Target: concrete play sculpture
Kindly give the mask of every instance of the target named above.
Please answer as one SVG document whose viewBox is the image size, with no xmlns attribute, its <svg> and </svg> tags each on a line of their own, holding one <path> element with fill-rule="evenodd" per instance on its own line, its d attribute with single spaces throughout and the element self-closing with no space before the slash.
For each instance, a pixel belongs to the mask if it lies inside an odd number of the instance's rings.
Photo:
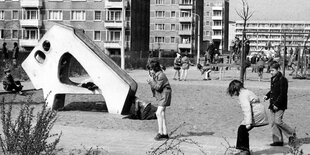
<svg viewBox="0 0 310 155">
<path fill-rule="evenodd" d="M 105 100 L 109 113 L 120 114 L 129 112 L 137 89 L 137 83 L 123 70 L 112 60 L 84 34 L 82 30 L 76 29 L 69 26 L 61 25 L 57 24 L 50 28 L 22 64 L 22 66 L 32 82 L 33 86 L 37 89 L 42 89 L 46 103 L 50 108 L 57 109 L 64 106 L 66 94 L 102 94 Z M 70 61 L 73 57 L 81 64 L 92 80 L 99 89 L 91 90 L 79 86 L 78 83 L 72 82 L 69 78 Z"/>
</svg>

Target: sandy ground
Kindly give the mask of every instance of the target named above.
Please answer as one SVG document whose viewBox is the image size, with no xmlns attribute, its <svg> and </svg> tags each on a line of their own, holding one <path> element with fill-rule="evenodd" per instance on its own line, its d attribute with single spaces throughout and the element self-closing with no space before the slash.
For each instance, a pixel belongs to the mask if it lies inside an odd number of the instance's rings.
<svg viewBox="0 0 310 155">
<path fill-rule="evenodd" d="M 172 68 L 168 68 L 165 72 L 169 78 L 173 91 L 172 100 L 172 104 L 167 110 L 167 117 L 168 127 L 170 131 L 180 125 L 181 123 L 186 122 L 179 132 L 195 133 L 199 133 L 203 136 L 212 136 L 219 137 L 236 138 L 236 131 L 241 121 L 242 117 L 241 110 L 237 102 L 237 98 L 231 98 L 225 93 L 229 82 L 233 79 L 238 79 L 239 73 L 238 69 L 233 69 L 226 71 L 223 80 L 216 80 L 219 75 L 219 72 L 213 72 L 210 81 L 203 81 L 199 71 L 192 67 L 189 72 L 188 81 L 176 81 L 172 80 L 174 72 Z M 59 129 L 63 127 L 72 127 L 77 132 L 86 128 L 116 130 L 142 132 L 154 132 L 154 137 L 157 132 L 157 120 L 149 120 L 145 121 L 122 119 L 123 116 L 111 114 L 104 112 L 78 111 L 65 111 L 63 112 L 58 112 L 58 118 L 54 128 Z M 284 121 L 296 129 L 299 138 L 310 139 L 309 132 L 310 134 L 310 114 L 309 116 L 310 108 L 309 104 L 310 98 L 309 94 L 310 88 L 310 81 L 304 80 L 294 80 L 289 76 L 289 97 L 288 110 L 285 112 Z M 247 80 L 245 82 L 245 86 L 253 91 L 262 99 L 269 88 L 270 82 L 270 75 L 266 73 L 262 82 L 257 82 L 257 74 L 248 70 Z M 154 101 L 154 98 L 151 98 L 151 92 L 146 80 L 148 72 L 144 70 L 133 70 L 127 72 L 138 82 L 138 88 L 136 96 L 148 101 Z M 262 141 L 266 141 L 266 144 L 271 143 L 271 131 L 270 126 L 267 126 L 253 129 L 250 133 L 250 139 L 258 139 Z M 88 101 L 95 102 L 103 99 L 99 96 L 71 96 L 68 102 L 72 101 Z M 4 99 L 7 103 L 10 100 L 19 101 L 23 101 L 27 98 L 18 96 L 15 98 L 7 94 Z M 32 100 L 42 101 L 42 96 L 32 96 Z M 25 82 L 26 87 L 30 88 L 31 84 Z M 104 140 L 104 137 L 98 137 L 98 141 Z M 13 113 L 17 113 L 18 108 L 14 108 Z M 76 78 L 80 80 L 84 78 Z M 266 106 L 269 104 L 264 102 Z M 85 144 L 89 143 L 85 140 Z M 40 107 L 40 104 L 35 107 Z M 73 149 L 71 148 L 63 148 L 66 149 Z"/>
</svg>

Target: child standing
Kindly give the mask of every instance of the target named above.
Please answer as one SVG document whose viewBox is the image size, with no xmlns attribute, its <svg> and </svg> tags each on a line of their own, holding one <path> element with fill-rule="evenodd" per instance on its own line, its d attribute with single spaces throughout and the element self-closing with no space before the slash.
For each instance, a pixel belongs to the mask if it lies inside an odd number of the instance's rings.
<svg viewBox="0 0 310 155">
<path fill-rule="evenodd" d="M 155 97 L 157 102 L 158 106 L 156 113 L 158 124 L 158 133 L 155 137 L 154 139 L 158 141 L 161 140 L 169 139 L 166 123 L 166 117 L 165 113 L 167 105 L 168 106 L 170 106 L 171 102 L 171 95 L 172 91 L 168 79 L 161 69 L 160 65 L 158 61 L 151 61 L 149 65 L 150 73 L 151 76 L 147 81 L 150 86 L 153 93 L 153 97 Z"/>
<path fill-rule="evenodd" d="M 175 73 L 173 79 L 173 80 L 177 80 L 176 76 L 178 76 L 178 80 L 180 80 L 180 76 L 181 62 L 181 57 L 180 53 L 176 53 L 177 55 L 175 59 L 174 60 L 174 65 Z"/>
</svg>

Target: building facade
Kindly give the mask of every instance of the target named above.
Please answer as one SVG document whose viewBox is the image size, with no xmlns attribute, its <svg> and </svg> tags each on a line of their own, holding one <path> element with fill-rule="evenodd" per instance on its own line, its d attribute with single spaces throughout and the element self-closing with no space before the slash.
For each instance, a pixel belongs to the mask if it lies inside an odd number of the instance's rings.
<svg viewBox="0 0 310 155">
<path fill-rule="evenodd" d="M 303 46 L 305 41 L 306 36 L 310 34 L 310 21 L 247 21 L 246 30 L 252 32 L 245 35 L 249 38 L 250 42 L 250 52 L 257 52 L 266 46 L 274 46 L 283 45 L 285 39 L 287 47 L 296 47 L 301 45 Z M 235 28 L 235 33 L 236 37 L 242 39 L 243 25 L 243 21 L 236 21 Z M 308 41 L 307 45 L 309 46 L 310 44 Z"/>
<path fill-rule="evenodd" d="M 126 52 L 131 51 L 149 51 L 148 47 L 149 37 L 149 9 L 150 5 L 149 1 L 123 0 L 0 0 L 0 43 L 7 42 L 9 48 L 13 46 L 13 42 L 18 42 L 21 48 L 27 51 L 31 50 L 38 42 L 40 38 L 44 35 L 46 31 L 56 23 L 66 24 L 84 30 L 85 34 L 99 46 L 105 53 L 113 55 L 119 55 L 123 47 Z"/>
<path fill-rule="evenodd" d="M 228 40 L 229 30 L 229 1 L 227 0 L 205 0 L 204 3 L 204 16 L 203 41 L 204 49 L 203 47 L 204 52 L 208 46 L 211 42 L 213 42 L 218 50 L 223 54 L 228 53 L 228 44 L 229 38 Z"/>
<path fill-rule="evenodd" d="M 166 52 L 176 52 L 187 53 L 191 54 L 197 49 L 198 31 L 198 20 L 201 27 L 202 27 L 202 18 L 202 2 L 204 1 L 194 0 L 151 0 L 150 19 L 150 45 L 149 47 L 151 51 Z M 202 34 L 201 28 L 200 30 L 201 34 Z M 202 35 L 199 37 L 202 38 Z"/>
<path fill-rule="evenodd" d="M 229 0 L 151 0 L 150 19 L 150 45 L 149 47 L 151 51 L 166 52 L 171 53 L 178 52 L 196 55 L 199 48 L 200 54 L 204 54 L 204 52 L 211 41 L 215 42 L 218 48 L 224 49 L 228 47 L 228 36 Z"/>
</svg>

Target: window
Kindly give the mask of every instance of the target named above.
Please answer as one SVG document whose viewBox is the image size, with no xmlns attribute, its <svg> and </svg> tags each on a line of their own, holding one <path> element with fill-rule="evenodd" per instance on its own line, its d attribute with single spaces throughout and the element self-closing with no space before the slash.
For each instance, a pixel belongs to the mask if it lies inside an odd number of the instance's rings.
<svg viewBox="0 0 310 155">
<path fill-rule="evenodd" d="M 24 17 L 26 18 L 24 19 L 38 19 L 38 14 L 37 10 L 26 10 L 25 13 Z"/>
<path fill-rule="evenodd" d="M 186 31 L 190 31 L 191 29 L 191 24 L 182 24 L 181 26 L 181 30 Z"/>
<path fill-rule="evenodd" d="M 100 21 L 101 19 L 101 11 L 95 11 L 94 14 L 94 20 L 96 21 Z"/>
<path fill-rule="evenodd" d="M 164 0 L 156 0 L 155 4 L 164 4 Z"/>
<path fill-rule="evenodd" d="M 107 41 L 109 41 L 116 42 L 117 40 L 117 42 L 121 40 L 121 31 L 109 31 L 107 34 Z"/>
<path fill-rule="evenodd" d="M 101 32 L 99 31 L 94 31 L 94 41 L 100 41 L 101 39 Z"/>
<path fill-rule="evenodd" d="M 71 20 L 80 21 L 85 20 L 85 11 L 72 11 L 71 14 Z"/>
<path fill-rule="evenodd" d="M 177 4 L 176 1 L 178 0 L 171 0 L 171 4 Z"/>
<path fill-rule="evenodd" d="M 62 11 L 58 10 L 50 10 L 49 13 L 49 20 L 62 20 L 63 16 L 63 15 Z"/>
<path fill-rule="evenodd" d="M 210 16 L 210 12 L 208 10 L 206 13 L 207 18 L 208 17 Z"/>
<path fill-rule="evenodd" d="M 175 11 L 171 11 L 171 17 L 176 17 L 176 12 Z"/>
<path fill-rule="evenodd" d="M 164 43 L 164 37 L 155 37 L 155 43 Z"/>
<path fill-rule="evenodd" d="M 18 19 L 19 15 L 18 17 L 19 13 L 18 10 L 13 10 L 12 13 L 12 19 L 14 20 L 18 20 Z"/>
<path fill-rule="evenodd" d="M 18 39 L 18 30 L 12 30 L 12 39 Z"/>
<path fill-rule="evenodd" d="M 171 43 L 175 43 L 175 37 L 171 37 Z"/>
<path fill-rule="evenodd" d="M 165 30 L 165 24 L 155 24 L 155 30 Z"/>
<path fill-rule="evenodd" d="M 192 4 L 191 0 L 182 0 L 181 3 L 182 4 Z"/>
<path fill-rule="evenodd" d="M 0 10 L 0 20 L 4 20 L 4 11 L 2 10 Z"/>
<path fill-rule="evenodd" d="M 23 31 L 23 39 L 34 40 L 38 39 L 37 32 L 37 30 L 27 29 Z"/>
<path fill-rule="evenodd" d="M 180 13 L 180 17 L 191 17 L 191 15 L 190 11 L 181 11 Z"/>
<path fill-rule="evenodd" d="M 206 2 L 206 6 L 210 6 L 210 2 Z"/>
<path fill-rule="evenodd" d="M 165 17 L 165 11 L 156 11 L 156 17 Z"/>
<path fill-rule="evenodd" d="M 85 0 L 70 0 L 73 1 L 87 1 Z"/>
<path fill-rule="evenodd" d="M 206 21 L 206 25 L 209 26 L 210 25 L 210 21 Z"/>
<path fill-rule="evenodd" d="M 107 20 L 110 21 L 121 21 L 121 12 L 122 14 L 121 10 L 109 10 L 107 14 Z"/>
<path fill-rule="evenodd" d="M 176 30 L 176 25 L 175 24 L 171 24 L 171 30 Z"/>
<path fill-rule="evenodd" d="M 210 36 L 210 31 L 206 31 L 206 36 Z"/>
</svg>

